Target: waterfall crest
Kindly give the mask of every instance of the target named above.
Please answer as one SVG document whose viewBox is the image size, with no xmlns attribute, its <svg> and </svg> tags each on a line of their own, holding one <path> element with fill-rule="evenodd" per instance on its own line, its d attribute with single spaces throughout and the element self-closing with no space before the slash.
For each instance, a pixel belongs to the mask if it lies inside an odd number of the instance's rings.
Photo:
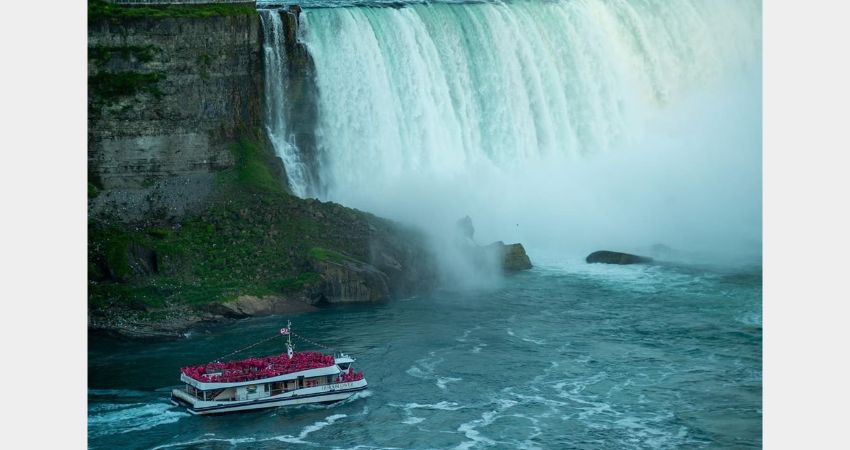
<svg viewBox="0 0 850 450">
<path fill-rule="evenodd" d="M 397 8 L 352 7 L 305 10 L 302 36 L 315 62 L 319 99 L 318 144 L 322 178 L 329 186 L 331 196 L 380 179 L 388 186 L 412 172 L 423 172 L 435 177 L 463 175 L 480 166 L 506 167 L 555 155 L 570 158 L 604 151 L 629 139 L 644 110 L 662 108 L 686 90 L 704 84 L 728 70 L 760 56 L 760 3 L 743 1 L 613 1 L 581 0 L 573 1 L 454 4 L 418 4 Z"/>
<path fill-rule="evenodd" d="M 508 2 L 442 3 L 400 3 L 392 7 L 362 6 L 304 8 L 300 15 L 297 38 L 291 28 L 285 42 L 290 69 L 288 76 L 267 77 L 288 82 L 279 98 L 271 89 L 268 103 L 285 109 L 286 126 L 269 123 L 296 194 L 320 197 L 405 222 L 423 225 L 435 234 L 451 235 L 452 229 L 434 230 L 468 214 L 481 224 L 481 239 L 520 241 L 530 246 L 576 248 L 663 242 L 669 245 L 746 248 L 759 255 L 761 237 L 761 3 L 756 0 L 516 0 Z"/>
</svg>

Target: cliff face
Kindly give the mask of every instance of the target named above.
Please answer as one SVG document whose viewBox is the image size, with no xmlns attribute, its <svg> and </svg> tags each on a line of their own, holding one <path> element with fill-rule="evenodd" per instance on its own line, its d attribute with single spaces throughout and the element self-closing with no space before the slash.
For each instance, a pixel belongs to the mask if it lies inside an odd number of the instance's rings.
<svg viewBox="0 0 850 450">
<path fill-rule="evenodd" d="M 234 166 L 235 159 L 230 147 L 240 136 L 250 133 L 262 140 L 263 105 L 262 34 L 260 19 L 254 10 L 238 14 L 203 17 L 154 17 L 90 18 L 88 36 L 89 68 L 89 155 L 90 215 L 109 214 L 128 221 L 142 220 L 152 214 L 178 216 L 195 211 L 207 202 L 217 172 Z M 283 184 L 285 179 L 280 161 L 271 165 Z"/>
<path fill-rule="evenodd" d="M 265 134 L 263 23 L 253 4 L 125 7 L 89 0 L 89 184 L 88 263 L 89 329 L 135 336 L 172 336 L 201 321 L 261 314 L 286 314 L 307 310 L 328 303 L 381 301 L 429 288 L 435 281 L 435 264 L 420 233 L 366 213 L 330 203 L 298 198 L 289 194 L 283 165 Z M 296 42 L 297 9 L 281 13 L 286 22 L 287 86 L 286 114 L 293 124 L 287 131 L 311 160 L 314 152 L 315 89 L 312 83 L 312 62 L 304 46 Z"/>
</svg>

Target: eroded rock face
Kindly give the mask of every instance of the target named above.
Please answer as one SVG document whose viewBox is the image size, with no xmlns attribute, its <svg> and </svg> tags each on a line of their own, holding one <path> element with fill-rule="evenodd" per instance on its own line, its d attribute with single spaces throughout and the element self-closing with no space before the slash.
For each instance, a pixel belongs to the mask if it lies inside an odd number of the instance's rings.
<svg viewBox="0 0 850 450">
<path fill-rule="evenodd" d="M 586 257 L 586 263 L 599 263 L 625 265 L 632 264 L 640 264 L 653 262 L 653 259 L 648 257 L 626 253 L 611 251 L 595 251 Z"/>
<path fill-rule="evenodd" d="M 313 298 L 318 303 L 378 302 L 389 300 L 390 292 L 387 275 L 370 264 L 337 254 L 339 256 L 323 260 L 315 260 L 313 268 L 321 277 L 321 282 L 317 283 L 313 291 Z"/>
<path fill-rule="evenodd" d="M 255 316 L 292 314 L 313 311 L 318 309 L 303 300 L 287 298 L 279 296 L 268 296 L 260 297 L 244 295 L 232 301 L 228 302 L 211 304 L 207 310 L 212 313 L 235 318 Z"/>
<path fill-rule="evenodd" d="M 502 253 L 503 257 L 502 262 L 504 270 L 511 271 L 515 271 L 531 269 L 532 265 L 528 256 L 525 251 L 524 247 L 519 243 L 505 245 Z"/>
<path fill-rule="evenodd" d="M 469 255 L 475 265 L 482 268 L 492 267 L 495 271 L 500 266 L 503 271 L 511 272 L 529 269 L 533 267 L 521 243 L 508 244 L 498 241 L 485 246 L 481 246 L 475 243 L 474 238 L 475 229 L 470 216 L 465 216 L 456 222 L 457 239 L 456 243 L 461 250 Z"/>
<path fill-rule="evenodd" d="M 89 106 L 88 111 L 88 164 L 89 180 L 102 194 L 88 204 L 90 215 L 105 211 L 131 221 L 160 212 L 178 216 L 197 210 L 204 205 L 217 172 L 232 167 L 236 162 L 229 147 L 246 130 L 263 129 L 262 35 L 259 15 L 252 13 L 242 15 L 187 18 L 146 17 L 90 21 L 88 29 Z"/>
<path fill-rule="evenodd" d="M 486 251 L 495 252 L 497 259 L 501 262 L 501 266 L 503 270 L 511 272 L 531 269 L 533 266 L 521 243 L 505 244 L 501 241 L 497 241 L 485 247 Z"/>
</svg>

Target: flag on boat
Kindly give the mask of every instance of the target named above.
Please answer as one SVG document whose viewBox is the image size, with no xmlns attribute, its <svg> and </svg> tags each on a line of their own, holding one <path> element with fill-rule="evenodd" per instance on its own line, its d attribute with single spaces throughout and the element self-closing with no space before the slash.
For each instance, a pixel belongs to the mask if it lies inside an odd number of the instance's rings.
<svg viewBox="0 0 850 450">
<path fill-rule="evenodd" d="M 290 329 L 285 327 L 280 329 L 280 333 L 283 335 L 289 335 L 290 333 Z"/>
<path fill-rule="evenodd" d="M 289 360 L 290 359 L 292 359 L 293 355 L 293 350 L 292 346 L 288 345 L 287 348 L 287 352 Z"/>
</svg>

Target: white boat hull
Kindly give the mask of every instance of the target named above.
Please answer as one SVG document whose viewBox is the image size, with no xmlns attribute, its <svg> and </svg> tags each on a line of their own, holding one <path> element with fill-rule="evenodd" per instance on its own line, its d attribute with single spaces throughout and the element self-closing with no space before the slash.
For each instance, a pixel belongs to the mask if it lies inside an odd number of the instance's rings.
<svg viewBox="0 0 850 450">
<path fill-rule="evenodd" d="M 327 403 L 345 400 L 358 392 L 366 389 L 368 385 L 365 378 L 357 381 L 319 386 L 299 389 L 274 396 L 250 400 L 232 401 L 206 401 L 195 398 L 189 395 L 184 391 L 179 389 L 173 389 L 171 396 L 171 403 L 177 406 L 185 406 L 190 413 L 198 415 L 214 414 L 306 404 L 313 403 Z"/>
</svg>

